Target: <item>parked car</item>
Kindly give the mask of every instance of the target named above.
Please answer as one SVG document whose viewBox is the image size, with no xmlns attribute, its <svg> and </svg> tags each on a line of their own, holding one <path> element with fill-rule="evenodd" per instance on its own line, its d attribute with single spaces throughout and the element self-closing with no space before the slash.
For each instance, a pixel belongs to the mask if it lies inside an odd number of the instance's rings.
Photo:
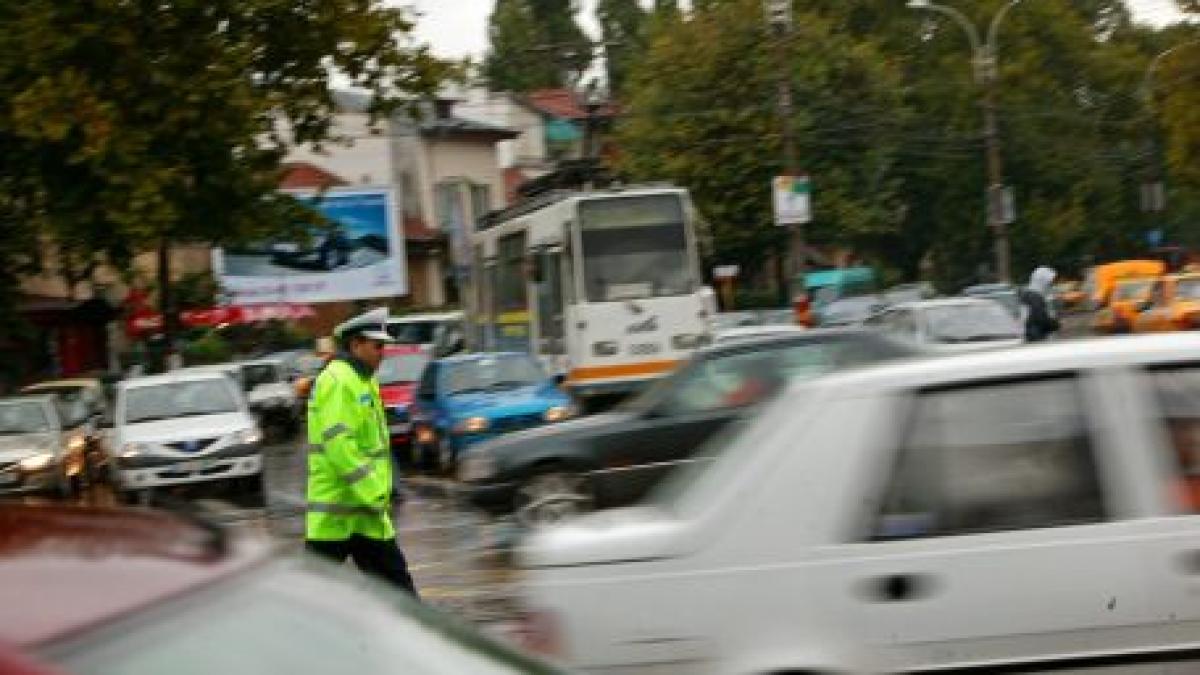
<svg viewBox="0 0 1200 675">
<path fill-rule="evenodd" d="M 912 355 L 914 350 L 866 330 L 814 330 L 721 344 L 697 352 L 689 362 L 616 411 L 562 423 L 551 428 L 511 435 L 471 448 L 463 458 L 459 475 L 470 503 L 496 515 L 514 513 L 521 523 L 531 526 L 554 522 L 587 510 L 625 505 L 636 501 L 673 468 L 685 462 L 705 440 L 773 394 L 790 379 L 810 377 L 843 367 Z"/>
<path fill-rule="evenodd" d="M 105 383 L 100 379 L 78 378 L 43 382 L 25 387 L 21 393 L 32 395 L 50 394 L 57 397 L 67 426 L 83 428 L 87 440 L 86 455 L 86 475 L 89 481 L 100 479 L 108 474 L 110 454 L 104 429 L 106 423 L 111 424 L 111 405 Z"/>
<path fill-rule="evenodd" d="M 74 495 L 89 479 L 87 457 L 88 430 L 84 420 L 70 413 L 58 399 L 51 395 L 28 395 L 0 399 L 0 494 L 41 492 L 66 497 Z"/>
<path fill-rule="evenodd" d="M 418 389 L 413 418 L 416 428 L 417 450 L 423 465 L 449 470 L 455 465 L 460 454 L 469 446 L 498 435 L 566 420 L 574 414 L 572 401 L 533 357 L 522 353 L 481 353 L 450 357 L 431 362 L 425 369 Z"/>
<path fill-rule="evenodd" d="M 1141 333 L 1185 330 L 1192 330 L 1200 328 L 1200 274 L 1168 275 L 1157 280 L 1139 308 L 1140 312 L 1133 321 L 1133 330 Z"/>
<path fill-rule="evenodd" d="M 1017 287 L 1010 284 L 998 283 L 989 283 L 970 286 L 962 290 L 960 296 L 989 299 L 998 302 L 1015 318 L 1021 319 L 1022 311 Z"/>
<path fill-rule="evenodd" d="M 913 303 L 905 303 L 889 308 L 870 318 L 866 323 L 867 327 L 877 328 L 897 339 L 913 343 L 920 349 L 936 352 L 972 351 L 1019 345 L 1024 341 L 1023 329 L 1017 320 L 996 301 L 984 298 L 947 298 Z"/>
<path fill-rule="evenodd" d="M 412 457 L 412 431 L 411 408 L 421 376 L 430 359 L 427 351 L 416 345 L 390 345 L 384 347 L 384 357 L 376 373 L 389 428 L 390 442 L 394 456 L 404 464 Z"/>
<path fill-rule="evenodd" d="M 310 558 L 286 556 L 260 540 L 236 538 L 198 519 L 147 510 L 0 505 L 0 606 L 0 672 L 17 674 L 82 673 L 101 675 L 160 673 L 183 675 L 251 673 L 288 673 L 292 675 L 327 675 L 331 673 L 406 673 L 436 675 L 529 675 L 558 673 L 557 669 L 491 641 L 465 625 L 358 572 Z"/>
<path fill-rule="evenodd" d="M 429 350 L 437 357 L 449 356 L 462 351 L 465 347 L 466 330 L 464 313 L 460 311 L 448 312 L 415 314 L 389 318 L 387 325 L 388 331 L 399 344 L 414 345 L 421 346 Z"/>
<path fill-rule="evenodd" d="M 822 327 L 857 326 L 862 324 L 870 317 L 886 307 L 886 303 L 881 297 L 873 295 L 863 295 L 843 298 L 831 301 L 817 311 L 817 324 Z"/>
<path fill-rule="evenodd" d="M 112 481 L 124 500 L 150 501 L 154 489 L 202 483 L 233 483 L 243 491 L 261 494 L 262 457 L 261 452 L 262 432 L 234 378 L 218 372 L 177 371 L 169 374 L 132 379 L 120 383 L 117 396 L 114 435 L 115 464 Z"/>
<path fill-rule="evenodd" d="M 1196 475 L 1200 421 L 1200 334 L 1178 334 L 1057 343 L 885 365 L 822 378 L 792 388 L 743 428 L 706 448 L 706 457 L 675 477 L 645 506 L 594 514 L 532 534 L 519 554 L 526 612 L 542 635 L 554 634 L 564 663 L 586 672 L 731 674 L 759 673 L 1115 671 L 1193 672 L 1200 597 L 1195 592 L 1200 516 Z"/>
<path fill-rule="evenodd" d="M 1111 334 L 1126 333 L 1131 331 L 1139 313 L 1149 299 L 1157 281 L 1156 277 L 1131 277 L 1116 281 L 1109 304 L 1095 313 L 1092 327 L 1095 332 L 1101 334 Z"/>
</svg>

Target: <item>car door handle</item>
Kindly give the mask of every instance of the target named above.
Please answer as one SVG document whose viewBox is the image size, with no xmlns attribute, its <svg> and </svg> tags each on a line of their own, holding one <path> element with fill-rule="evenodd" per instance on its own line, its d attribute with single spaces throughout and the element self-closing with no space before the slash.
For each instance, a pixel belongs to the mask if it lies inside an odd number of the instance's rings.
<svg viewBox="0 0 1200 675">
<path fill-rule="evenodd" d="M 918 573 L 901 573 L 881 576 L 867 580 L 863 591 L 869 601 L 889 603 L 917 601 L 928 597 L 935 591 L 936 583 L 930 575 Z"/>
</svg>

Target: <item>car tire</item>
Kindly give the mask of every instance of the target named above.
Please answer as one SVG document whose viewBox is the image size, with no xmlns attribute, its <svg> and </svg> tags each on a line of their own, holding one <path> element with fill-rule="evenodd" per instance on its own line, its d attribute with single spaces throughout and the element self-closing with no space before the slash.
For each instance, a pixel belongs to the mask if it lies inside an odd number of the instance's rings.
<svg viewBox="0 0 1200 675">
<path fill-rule="evenodd" d="M 514 517 L 522 526 L 532 529 L 561 522 L 593 510 L 595 503 L 594 490 L 589 478 L 584 474 L 561 466 L 549 467 L 523 480 L 515 492 Z"/>
</svg>

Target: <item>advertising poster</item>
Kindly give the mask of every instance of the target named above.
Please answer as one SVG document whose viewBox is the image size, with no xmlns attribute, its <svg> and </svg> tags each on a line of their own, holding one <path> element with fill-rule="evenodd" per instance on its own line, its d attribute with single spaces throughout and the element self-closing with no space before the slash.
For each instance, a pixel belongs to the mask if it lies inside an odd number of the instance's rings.
<svg viewBox="0 0 1200 675">
<path fill-rule="evenodd" d="M 271 241 L 236 249 L 214 249 L 213 267 L 229 303 L 237 305 L 328 302 L 404 295 L 408 293 L 406 262 L 403 237 L 398 227 L 395 196 L 391 188 L 332 188 L 320 194 L 313 192 L 290 192 L 336 223 L 334 229 L 315 229 L 307 242 Z"/>
</svg>

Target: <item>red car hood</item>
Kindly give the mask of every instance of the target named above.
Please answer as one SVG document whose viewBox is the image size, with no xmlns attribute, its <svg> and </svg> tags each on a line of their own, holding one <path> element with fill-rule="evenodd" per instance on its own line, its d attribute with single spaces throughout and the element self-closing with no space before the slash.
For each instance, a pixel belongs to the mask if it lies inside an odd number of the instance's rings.
<svg viewBox="0 0 1200 675">
<path fill-rule="evenodd" d="M 380 386 L 380 391 L 382 403 L 388 407 L 403 405 L 410 405 L 413 400 L 417 382 L 407 382 Z"/>
</svg>

